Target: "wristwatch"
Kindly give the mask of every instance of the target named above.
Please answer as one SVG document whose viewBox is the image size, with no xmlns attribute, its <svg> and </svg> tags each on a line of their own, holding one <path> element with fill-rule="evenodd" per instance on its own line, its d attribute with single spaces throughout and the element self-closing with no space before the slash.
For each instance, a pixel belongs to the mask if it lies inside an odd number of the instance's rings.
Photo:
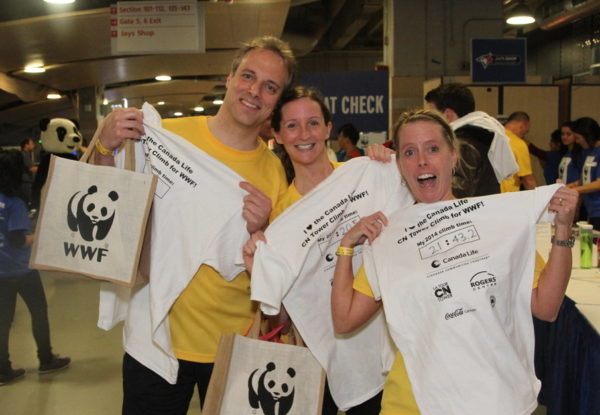
<svg viewBox="0 0 600 415">
<path fill-rule="evenodd" d="M 566 240 L 559 240 L 554 237 L 556 236 L 552 236 L 551 239 L 551 243 L 554 245 L 559 246 L 572 248 L 573 247 L 575 242 L 575 238 L 573 237 L 570 238 Z"/>
</svg>

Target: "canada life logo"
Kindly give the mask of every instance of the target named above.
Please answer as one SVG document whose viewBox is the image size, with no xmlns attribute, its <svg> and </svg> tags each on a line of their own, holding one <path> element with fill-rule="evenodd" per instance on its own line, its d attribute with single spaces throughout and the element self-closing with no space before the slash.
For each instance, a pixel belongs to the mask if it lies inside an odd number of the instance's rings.
<svg viewBox="0 0 600 415">
<path fill-rule="evenodd" d="M 88 242 L 101 241 L 105 239 L 109 233 L 113 223 L 116 213 L 116 202 L 120 195 L 115 191 L 110 191 L 106 193 L 99 192 L 97 186 L 93 185 L 85 191 L 78 191 L 69 198 L 67 209 L 67 223 L 70 230 L 74 232 L 78 232 L 82 239 Z M 70 256 L 75 257 L 79 255 L 84 259 L 92 260 L 95 259 L 98 263 L 107 255 L 108 249 L 104 248 L 92 247 L 87 245 L 64 242 L 64 246 L 65 256 Z"/>
</svg>

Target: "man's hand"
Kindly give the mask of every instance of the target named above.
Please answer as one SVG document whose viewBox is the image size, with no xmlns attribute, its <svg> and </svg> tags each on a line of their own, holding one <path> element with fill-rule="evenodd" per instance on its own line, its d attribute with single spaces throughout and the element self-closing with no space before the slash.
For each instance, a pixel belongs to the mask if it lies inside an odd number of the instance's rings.
<svg viewBox="0 0 600 415">
<path fill-rule="evenodd" d="M 250 234 L 252 234 L 260 230 L 264 230 L 266 228 L 272 208 L 271 200 L 267 196 L 254 186 L 247 182 L 240 182 L 240 187 L 249 193 L 243 199 L 243 211 L 242 215 L 247 223 L 247 229 Z"/>
<path fill-rule="evenodd" d="M 114 150 L 120 147 L 125 139 L 139 140 L 144 133 L 143 120 L 143 114 L 141 110 L 133 108 L 119 108 L 112 111 L 105 119 L 100 132 L 99 140 L 104 147 L 110 150 Z"/>
</svg>

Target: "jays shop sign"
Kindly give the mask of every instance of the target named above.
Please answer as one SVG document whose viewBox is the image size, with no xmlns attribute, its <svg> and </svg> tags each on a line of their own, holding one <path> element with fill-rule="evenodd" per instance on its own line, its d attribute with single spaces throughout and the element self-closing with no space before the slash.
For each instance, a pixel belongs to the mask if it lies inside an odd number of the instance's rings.
<svg viewBox="0 0 600 415">
<path fill-rule="evenodd" d="M 205 53 L 204 5 L 194 0 L 168 0 L 166 1 L 120 1 L 110 7 L 111 46 L 112 54 L 183 53 Z"/>
<path fill-rule="evenodd" d="M 388 131 L 388 71 L 364 71 L 360 72 L 324 72 L 302 73 L 301 78 L 301 83 L 306 86 L 316 87 L 324 95 L 326 103 L 332 114 L 334 130 L 331 135 L 335 137 L 338 128 L 346 123 L 352 123 L 360 132 Z"/>
<path fill-rule="evenodd" d="M 522 38 L 514 39 L 472 39 L 472 57 L 471 61 L 472 82 L 507 83 L 522 83 L 526 81 L 526 39 Z"/>
</svg>

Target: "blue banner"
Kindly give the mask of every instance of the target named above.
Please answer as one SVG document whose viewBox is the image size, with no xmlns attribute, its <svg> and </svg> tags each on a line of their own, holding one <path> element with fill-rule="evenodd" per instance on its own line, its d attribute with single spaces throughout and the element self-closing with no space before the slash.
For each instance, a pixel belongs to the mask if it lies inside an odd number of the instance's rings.
<svg viewBox="0 0 600 415">
<path fill-rule="evenodd" d="M 471 72 L 473 83 L 481 82 L 492 83 L 522 83 L 526 82 L 526 38 L 516 38 L 514 39 L 472 39 Z"/>
<path fill-rule="evenodd" d="M 347 123 L 352 123 L 361 133 L 388 131 L 388 71 L 365 71 L 363 72 L 323 72 L 301 73 L 300 85 L 316 87 L 324 96 L 328 107 L 332 113 L 333 125 L 332 138 L 336 137 L 338 128 Z"/>
</svg>

